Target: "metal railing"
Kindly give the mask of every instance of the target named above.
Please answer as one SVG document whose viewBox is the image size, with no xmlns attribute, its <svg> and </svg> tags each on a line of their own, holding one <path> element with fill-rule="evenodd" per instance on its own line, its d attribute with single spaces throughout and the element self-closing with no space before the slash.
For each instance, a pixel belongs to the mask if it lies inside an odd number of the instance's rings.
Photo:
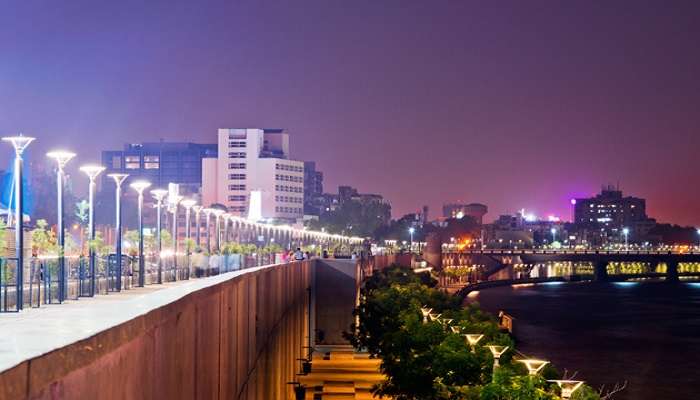
<svg viewBox="0 0 700 400">
<path fill-rule="evenodd" d="M 19 312 L 23 307 L 37 308 L 43 305 L 61 304 L 67 300 L 76 300 L 97 295 L 106 295 L 130 290 L 139 285 L 138 257 L 123 253 L 121 268 L 117 263 L 116 254 L 96 257 L 94 277 L 90 270 L 89 258 L 85 256 L 64 257 L 64 277 L 60 273 L 58 257 L 46 258 L 35 257 L 25 258 L 24 273 L 24 284 L 17 285 L 17 258 L 0 258 L 0 312 Z M 154 285 L 163 283 L 217 275 L 223 273 L 274 263 L 279 261 L 275 254 L 258 254 L 254 256 L 238 254 L 218 255 L 207 256 L 201 253 L 195 253 L 187 255 L 165 256 L 160 258 L 160 265 L 157 255 L 145 255 L 144 285 Z"/>
</svg>

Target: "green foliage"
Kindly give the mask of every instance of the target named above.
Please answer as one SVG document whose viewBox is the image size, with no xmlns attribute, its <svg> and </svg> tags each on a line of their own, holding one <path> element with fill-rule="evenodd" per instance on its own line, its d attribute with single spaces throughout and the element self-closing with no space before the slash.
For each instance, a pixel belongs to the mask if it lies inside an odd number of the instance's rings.
<svg viewBox="0 0 700 400">
<path fill-rule="evenodd" d="M 112 249 L 109 245 L 105 243 L 103 236 L 101 232 L 96 232 L 95 239 L 88 241 L 89 248 L 96 252 L 94 253 L 99 256 L 104 256 L 110 253 Z"/>
<path fill-rule="evenodd" d="M 6 237 L 8 233 L 7 230 L 7 226 L 5 220 L 0 219 L 0 254 L 5 254 L 7 250 L 7 239 Z"/>
<path fill-rule="evenodd" d="M 89 218 L 89 204 L 85 199 L 75 203 L 76 210 L 75 211 L 75 216 L 81 225 L 87 226 Z"/>
<path fill-rule="evenodd" d="M 189 254 L 193 252 L 196 246 L 196 242 L 194 239 L 190 238 L 186 239 L 185 239 L 184 243 L 185 247 L 185 251 Z"/>
<path fill-rule="evenodd" d="M 31 231 L 32 249 L 33 254 L 40 255 L 54 255 L 58 254 L 58 248 L 55 233 L 48 229 L 48 225 L 47 221 L 43 219 L 39 219 L 36 223 L 35 228 Z"/>
<path fill-rule="evenodd" d="M 371 356 L 381 358 L 381 370 L 388 378 L 374 389 L 379 396 L 389 396 L 397 400 L 435 400 L 439 399 L 462 400 L 542 400 L 557 399 L 556 388 L 544 379 L 559 378 L 553 367 L 534 377 L 529 377 L 524 367 L 512 361 L 514 343 L 510 336 L 500 332 L 493 316 L 484 312 L 475 304 L 463 307 L 459 297 L 449 295 L 437 289 L 435 280 L 427 273 L 417 274 L 407 267 L 393 266 L 377 273 L 367 279 L 361 289 L 360 304 L 355 312 L 359 321 L 345 337 L 357 348 L 369 352 Z M 495 344 L 510 348 L 500 359 L 501 365 L 493 376 L 493 357 L 486 347 L 478 346 L 472 351 L 461 334 L 455 333 L 444 323 L 444 319 L 453 319 L 451 326 L 460 328 L 460 332 L 485 335 L 480 344 Z M 424 306 L 432 309 L 432 314 L 442 314 L 442 320 L 425 320 L 420 310 Z M 599 399 L 593 396 L 585 400 Z"/>
<path fill-rule="evenodd" d="M 262 254 L 273 254 L 282 252 L 283 249 L 282 246 L 276 243 L 271 243 L 261 248 L 260 250 Z"/>
</svg>

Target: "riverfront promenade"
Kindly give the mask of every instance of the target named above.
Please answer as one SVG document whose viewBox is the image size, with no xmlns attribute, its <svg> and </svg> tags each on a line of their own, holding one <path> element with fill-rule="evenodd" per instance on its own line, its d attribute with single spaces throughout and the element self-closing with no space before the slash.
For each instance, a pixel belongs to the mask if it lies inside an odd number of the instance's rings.
<svg viewBox="0 0 700 400">
<path fill-rule="evenodd" d="M 287 382 L 293 381 L 299 368 L 297 359 L 303 356 L 310 326 L 309 290 L 314 260 L 295 263 L 257 267 L 206 278 L 153 286 L 51 306 L 0 315 L 0 399 L 162 399 L 286 399 L 294 394 Z"/>
</svg>

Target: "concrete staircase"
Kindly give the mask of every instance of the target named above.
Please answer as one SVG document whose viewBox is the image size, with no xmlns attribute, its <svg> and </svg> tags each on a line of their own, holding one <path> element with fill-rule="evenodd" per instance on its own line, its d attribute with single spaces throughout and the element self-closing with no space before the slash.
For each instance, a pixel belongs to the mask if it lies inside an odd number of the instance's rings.
<svg viewBox="0 0 700 400">
<path fill-rule="evenodd" d="M 371 394 L 371 388 L 376 384 L 384 380 L 384 375 L 379 372 L 380 359 L 370 359 L 367 354 L 355 353 L 351 348 L 330 350 L 329 352 L 314 353 L 311 371 L 308 375 L 299 377 L 300 383 L 306 387 L 306 400 L 363 400 L 378 399 Z"/>
</svg>

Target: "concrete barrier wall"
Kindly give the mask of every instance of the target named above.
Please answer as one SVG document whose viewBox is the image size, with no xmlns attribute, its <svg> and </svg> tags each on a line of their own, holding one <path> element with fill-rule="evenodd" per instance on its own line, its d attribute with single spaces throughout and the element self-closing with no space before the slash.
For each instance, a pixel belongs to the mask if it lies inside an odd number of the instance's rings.
<svg viewBox="0 0 700 400">
<path fill-rule="evenodd" d="M 308 293 L 313 265 L 312 261 L 271 267 L 241 275 L 198 291 L 92 337 L 24 362 L 0 374 L 0 399 L 240 399 L 244 400 L 293 398 L 292 387 L 286 383 L 294 380 L 299 368 L 297 359 L 304 356 L 308 330 Z"/>
</svg>

